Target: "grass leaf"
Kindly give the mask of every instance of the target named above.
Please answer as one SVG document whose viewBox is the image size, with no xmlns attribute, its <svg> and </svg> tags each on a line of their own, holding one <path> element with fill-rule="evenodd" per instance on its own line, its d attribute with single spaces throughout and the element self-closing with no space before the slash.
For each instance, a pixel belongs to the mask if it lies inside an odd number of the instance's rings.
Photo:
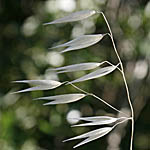
<svg viewBox="0 0 150 150">
<path fill-rule="evenodd" d="M 35 85 L 35 87 L 29 88 L 15 92 L 11 93 L 14 94 L 19 93 L 32 91 L 43 90 L 48 90 L 56 88 L 63 84 L 63 83 L 57 81 L 51 80 L 22 80 L 18 81 L 13 81 L 13 83 L 27 83 L 31 85 Z"/>
<path fill-rule="evenodd" d="M 106 127 L 98 129 L 97 129 L 83 134 L 69 139 L 62 141 L 64 142 L 72 140 L 80 139 L 84 138 L 88 138 L 75 146 L 73 147 L 75 148 L 87 143 L 94 140 L 104 136 L 105 135 L 110 132 L 113 128 L 114 127 Z"/>
<path fill-rule="evenodd" d="M 106 116 L 98 116 L 94 117 L 86 117 L 76 118 L 79 120 L 90 121 L 90 123 L 85 123 L 71 126 L 74 127 L 85 126 L 100 125 L 104 125 L 114 123 L 117 121 L 118 121 L 122 120 L 121 121 L 129 119 L 125 117 L 117 118 Z"/>
<path fill-rule="evenodd" d="M 93 62 L 89 63 L 83 63 L 70 65 L 62 67 L 51 69 L 48 70 L 59 71 L 56 73 L 62 73 L 69 72 L 80 71 L 93 69 L 101 65 L 102 64 L 103 64 L 103 62 L 101 63 L 96 63 Z"/>
<path fill-rule="evenodd" d="M 79 11 L 71 14 L 62 18 L 55 20 L 51 22 L 45 23 L 43 25 L 53 24 L 64 23 L 77 21 L 82 20 L 91 16 L 95 14 L 97 12 L 93 10 L 82 10 L 84 11 Z"/>
<path fill-rule="evenodd" d="M 104 34 L 95 34 L 91 35 L 82 35 L 80 36 L 75 39 L 63 44 L 50 48 L 50 49 L 64 47 L 69 47 L 64 50 L 60 52 L 62 53 L 70 51 L 75 50 L 76 50 L 88 47 L 95 44 L 101 40 L 104 36 Z"/>
<path fill-rule="evenodd" d="M 99 69 L 84 76 L 72 81 L 69 83 L 68 84 L 72 83 L 71 84 L 73 83 L 82 82 L 84 81 L 93 79 L 101 77 L 106 75 L 110 73 L 116 69 L 118 65 L 114 66 L 110 66 L 102 68 Z"/>
<path fill-rule="evenodd" d="M 87 95 L 84 94 L 77 93 L 73 94 L 69 94 L 59 95 L 54 96 L 42 97 L 34 99 L 36 100 L 54 100 L 51 102 L 45 103 L 44 105 L 60 104 L 62 104 L 74 102 L 79 100 L 85 97 Z"/>
</svg>

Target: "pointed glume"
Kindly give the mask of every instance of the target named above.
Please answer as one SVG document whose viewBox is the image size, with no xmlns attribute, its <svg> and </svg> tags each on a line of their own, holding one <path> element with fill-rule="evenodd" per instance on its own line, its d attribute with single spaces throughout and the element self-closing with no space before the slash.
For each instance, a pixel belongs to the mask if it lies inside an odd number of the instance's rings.
<svg viewBox="0 0 150 150">
<path fill-rule="evenodd" d="M 79 100 L 85 97 L 87 95 L 79 93 L 73 93 L 75 94 L 70 94 L 58 95 L 54 96 L 42 97 L 34 99 L 35 100 L 54 100 L 51 102 L 46 103 L 43 105 L 49 105 L 60 104 L 71 103 Z"/>
<path fill-rule="evenodd" d="M 83 134 L 69 139 L 63 141 L 63 142 L 67 142 L 67 141 L 79 139 L 86 138 L 86 139 L 73 147 L 74 148 L 76 148 L 82 145 L 97 139 L 102 137 L 110 132 L 113 128 L 114 127 L 106 127 L 98 129 L 97 129 Z"/>
<path fill-rule="evenodd" d="M 82 35 L 78 37 L 77 38 L 63 44 L 50 48 L 51 49 L 59 48 L 63 47 L 67 47 L 67 48 L 59 52 L 62 53 L 74 50 L 76 50 L 84 48 L 86 48 L 95 44 L 101 40 L 106 34 L 94 34 L 92 35 Z"/>
<path fill-rule="evenodd" d="M 71 127 L 89 126 L 102 125 L 103 125 L 115 123 L 117 121 L 121 121 L 129 119 L 127 117 L 123 117 L 117 118 L 106 116 L 97 116 L 95 117 L 86 117 L 78 118 L 77 120 L 89 121 L 87 122 L 89 123 L 86 123 L 74 125 Z"/>
<path fill-rule="evenodd" d="M 116 69 L 119 64 L 115 66 L 110 66 L 98 69 L 97 70 L 86 75 L 74 80 L 69 83 L 66 84 L 69 84 L 80 82 L 83 82 L 84 81 L 93 79 L 101 77 L 106 75 L 112 72 Z"/>
<path fill-rule="evenodd" d="M 57 71 L 57 73 L 63 73 L 70 72 L 79 71 L 90 70 L 100 66 L 102 63 L 103 65 L 103 62 L 99 63 L 91 62 L 87 63 L 83 63 L 70 65 L 62 67 L 56 68 L 48 69 L 48 71 Z"/>
<path fill-rule="evenodd" d="M 31 85 L 36 85 L 33 87 L 22 90 L 14 92 L 11 94 L 15 94 L 19 93 L 32 91 L 43 90 L 50 90 L 58 87 L 62 85 L 64 83 L 58 82 L 60 81 L 48 80 L 22 80 L 18 81 L 13 81 L 13 83 L 27 83 Z"/>
<path fill-rule="evenodd" d="M 64 23 L 77 21 L 85 19 L 97 13 L 96 12 L 95 10 L 81 10 L 83 11 L 79 11 L 71 14 L 62 18 L 58 19 L 55 20 L 51 22 L 45 23 L 43 25 L 53 24 Z"/>
</svg>

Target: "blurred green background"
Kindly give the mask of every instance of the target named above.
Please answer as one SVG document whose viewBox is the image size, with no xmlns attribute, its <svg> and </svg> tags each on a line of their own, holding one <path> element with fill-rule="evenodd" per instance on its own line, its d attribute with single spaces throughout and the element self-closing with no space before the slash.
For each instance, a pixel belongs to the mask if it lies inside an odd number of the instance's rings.
<svg viewBox="0 0 150 150">
<path fill-rule="evenodd" d="M 97 100 L 91 97 L 87 97 L 75 103 L 53 106 L 43 106 L 43 101 L 32 101 L 33 98 L 50 95 L 79 92 L 70 86 L 63 86 L 57 89 L 49 91 L 42 91 L 11 95 L 10 93 L 28 87 L 28 85 L 20 84 L 12 84 L 11 81 L 27 79 L 51 79 L 63 81 L 76 79 L 89 71 L 84 71 L 58 75 L 54 72 L 47 71 L 48 68 L 55 67 L 84 62 L 99 62 L 107 60 L 115 64 L 119 63 L 113 49 L 109 37 L 105 37 L 101 42 L 88 48 L 66 53 L 62 55 L 57 51 L 49 50 L 48 48 L 67 41 L 83 34 L 104 33 L 108 32 L 108 30 L 102 16 L 96 15 L 85 20 L 78 22 L 65 24 L 42 26 L 43 23 L 51 21 L 75 11 L 90 9 L 100 10 L 104 12 L 110 23 L 118 50 L 123 62 L 134 108 L 136 120 L 135 124 L 134 145 L 134 150 L 150 150 L 150 94 L 149 90 L 150 86 L 150 77 L 149 73 L 150 57 L 150 2 L 147 0 L 14 0 L 1 0 L 0 3 L 0 92 L 0 150 L 71 150 L 74 145 L 80 141 L 74 141 L 66 143 L 61 143 L 65 139 L 95 129 L 86 127 L 71 128 L 72 121 L 69 116 L 91 116 L 102 115 L 119 116 L 116 112 Z M 75 84 L 85 90 L 96 94 L 117 108 L 129 114 L 129 106 L 127 100 L 126 93 L 120 72 L 116 71 L 107 76 L 98 79 Z M 129 149 L 130 135 L 130 123 L 125 123 L 120 125 L 112 132 L 109 135 L 78 148 L 80 150 L 125 150 Z"/>
</svg>

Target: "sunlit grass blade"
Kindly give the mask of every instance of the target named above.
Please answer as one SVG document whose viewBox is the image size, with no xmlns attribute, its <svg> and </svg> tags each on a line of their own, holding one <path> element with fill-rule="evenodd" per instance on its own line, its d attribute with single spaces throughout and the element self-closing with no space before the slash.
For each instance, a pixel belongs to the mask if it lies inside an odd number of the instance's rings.
<svg viewBox="0 0 150 150">
<path fill-rule="evenodd" d="M 58 85 L 62 84 L 58 81 L 52 80 L 20 80 L 18 81 L 13 81 L 13 83 L 27 83 L 31 85 Z"/>
<path fill-rule="evenodd" d="M 51 49 L 63 47 L 69 47 L 64 50 L 59 53 L 63 53 L 69 51 L 76 50 L 88 47 L 95 44 L 101 40 L 106 34 L 94 34 L 92 35 L 84 35 L 80 36 L 75 39 L 63 44 L 50 48 Z"/>
<path fill-rule="evenodd" d="M 73 147 L 74 148 L 76 148 L 90 142 L 102 137 L 103 136 L 107 134 L 107 133 L 111 131 L 107 131 L 106 133 L 102 135 L 98 135 L 92 136 L 86 139 Z"/>
<path fill-rule="evenodd" d="M 15 92 L 11 93 L 14 94 L 19 93 L 32 91 L 43 90 L 48 90 L 56 88 L 63 84 L 64 83 L 58 82 L 60 81 L 48 80 L 22 80 L 18 81 L 13 81 L 13 83 L 27 83 L 31 85 L 33 85 L 36 87 L 33 87 L 22 90 Z"/>
<path fill-rule="evenodd" d="M 97 116 L 93 117 L 80 117 L 79 120 L 90 121 L 106 121 L 110 120 L 113 121 L 117 119 L 117 118 L 106 116 Z"/>
<path fill-rule="evenodd" d="M 110 66 L 102 68 L 99 69 L 84 76 L 72 81 L 69 83 L 68 84 L 72 83 L 71 84 L 73 83 L 82 82 L 84 81 L 93 79 L 101 77 L 106 75 L 110 73 L 116 69 L 118 65 L 114 66 Z"/>
<path fill-rule="evenodd" d="M 67 142 L 68 141 L 80 139 L 84 138 L 88 138 L 75 146 L 73 147 L 75 148 L 87 143 L 94 140 L 102 137 L 110 132 L 113 128 L 114 127 L 106 127 L 98 129 L 97 129 L 83 134 L 69 139 L 63 141 L 63 142 Z"/>
<path fill-rule="evenodd" d="M 117 121 L 121 121 L 129 119 L 125 117 L 116 118 L 107 116 L 98 116 L 96 117 L 90 117 L 76 118 L 79 120 L 90 121 L 90 123 L 85 123 L 71 126 L 74 127 L 85 126 L 100 125 L 104 125 L 114 123 Z"/>
<path fill-rule="evenodd" d="M 47 87 L 42 86 L 38 87 L 33 87 L 22 90 L 17 91 L 10 94 L 15 94 L 20 93 L 33 91 L 46 90 L 49 88 Z"/>
<path fill-rule="evenodd" d="M 57 73 L 62 73 L 69 72 L 80 71 L 93 69 L 101 65 L 102 64 L 103 64 L 103 62 L 101 63 L 96 63 L 92 62 L 90 63 L 83 63 L 70 65 L 62 67 L 57 68 L 47 69 L 50 70 L 57 71 Z"/>
<path fill-rule="evenodd" d="M 54 100 L 51 102 L 45 103 L 44 105 L 61 104 L 62 104 L 74 102 L 79 100 L 85 97 L 86 95 L 85 94 L 75 93 L 74 94 L 70 94 L 58 95 L 54 96 L 42 97 L 34 99 L 35 100 Z"/>
<path fill-rule="evenodd" d="M 62 18 L 55 20 L 51 22 L 45 23 L 43 25 L 53 24 L 64 23 L 77 21 L 82 20 L 91 16 L 95 14 L 97 12 L 94 10 L 81 10 L 83 11 L 79 11 L 71 14 Z"/>
<path fill-rule="evenodd" d="M 111 117 L 107 116 L 97 116 L 95 117 L 82 117 L 77 119 L 79 120 L 90 121 L 90 123 L 86 123 L 82 124 L 74 125 L 71 127 L 84 126 L 88 126 L 97 125 L 101 125 L 110 124 L 116 122 L 118 118 Z"/>
</svg>

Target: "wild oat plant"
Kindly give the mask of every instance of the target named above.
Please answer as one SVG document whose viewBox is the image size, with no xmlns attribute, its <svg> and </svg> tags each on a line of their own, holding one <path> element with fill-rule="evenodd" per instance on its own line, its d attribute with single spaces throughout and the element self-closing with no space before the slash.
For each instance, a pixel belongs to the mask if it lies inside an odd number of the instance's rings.
<svg viewBox="0 0 150 150">
<path fill-rule="evenodd" d="M 33 87 L 18 91 L 13 93 L 19 93 L 32 91 L 43 90 L 47 90 L 54 89 L 62 85 L 71 85 L 76 89 L 80 91 L 80 93 L 75 93 L 69 94 L 59 95 L 44 97 L 37 98 L 36 100 L 53 100 L 44 104 L 45 105 L 63 104 L 75 102 L 87 96 L 91 96 L 99 100 L 107 105 L 112 109 L 122 114 L 123 117 L 121 117 L 99 116 L 87 117 L 75 118 L 79 120 L 84 121 L 86 123 L 74 125 L 74 127 L 89 126 L 100 126 L 100 128 L 66 140 L 64 142 L 83 138 L 84 140 L 78 144 L 73 147 L 76 148 L 89 142 L 95 140 L 104 136 L 113 130 L 117 126 L 129 120 L 132 122 L 130 145 L 130 150 L 132 150 L 134 129 L 134 113 L 132 105 L 130 98 L 129 91 L 126 79 L 122 62 L 116 47 L 111 29 L 109 24 L 103 12 L 92 10 L 84 10 L 82 11 L 76 12 L 64 17 L 51 22 L 46 23 L 43 25 L 49 25 L 63 23 L 78 21 L 85 19 L 93 15 L 98 14 L 102 15 L 106 23 L 109 32 L 104 34 L 81 35 L 81 36 L 63 44 L 51 48 L 61 48 L 66 47 L 61 53 L 69 52 L 75 50 L 77 50 L 88 47 L 97 43 L 105 36 L 109 36 L 112 42 L 113 47 L 116 55 L 118 59 L 118 64 L 115 65 L 106 60 L 100 63 L 94 62 L 90 62 L 77 64 L 51 69 L 57 72 L 58 74 L 61 73 L 80 71 L 87 70 L 91 70 L 95 68 L 99 68 L 97 70 L 92 72 L 72 81 L 68 81 L 62 82 L 51 80 L 29 80 L 13 81 L 16 83 L 27 83 L 34 86 Z M 127 97 L 131 112 L 131 116 L 130 117 L 126 114 L 111 105 L 104 100 L 92 93 L 87 92 L 73 84 L 75 83 L 98 78 L 109 74 L 117 69 L 121 73 L 124 83 L 126 90 Z M 102 64 L 107 64 L 107 67 L 101 67 Z M 106 126 L 107 127 L 101 127 L 101 125 Z"/>
</svg>

